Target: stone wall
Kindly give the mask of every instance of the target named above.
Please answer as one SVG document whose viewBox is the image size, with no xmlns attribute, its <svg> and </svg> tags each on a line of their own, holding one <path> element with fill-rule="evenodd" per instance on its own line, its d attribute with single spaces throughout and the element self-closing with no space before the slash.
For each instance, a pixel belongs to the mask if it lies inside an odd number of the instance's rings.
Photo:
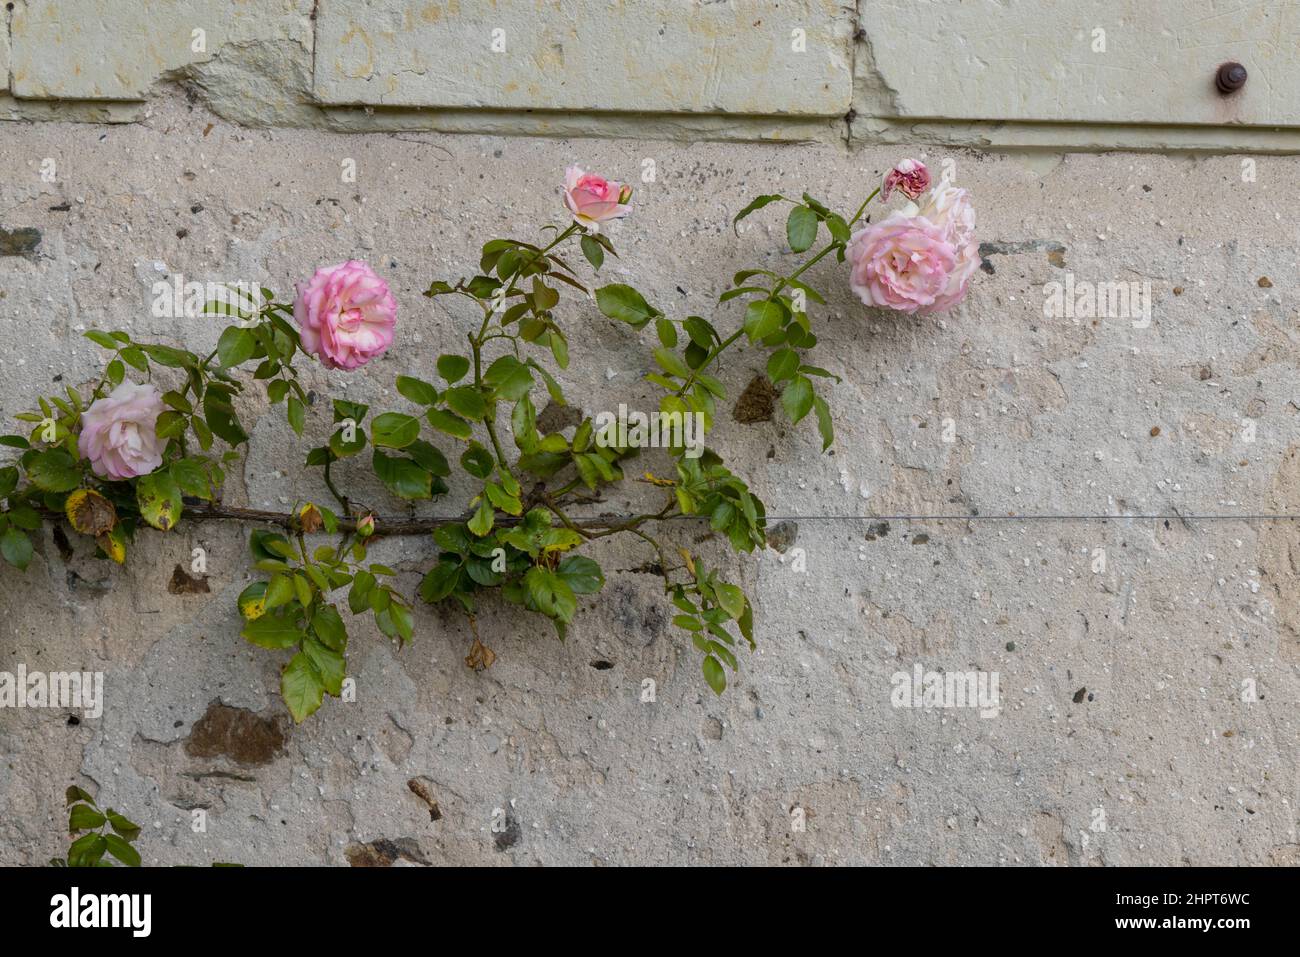
<svg viewBox="0 0 1300 957">
<path fill-rule="evenodd" d="M 401 304 L 397 343 L 385 358 L 345 378 L 347 397 L 392 406 L 395 374 L 430 375 L 433 357 L 463 340 L 471 314 L 420 295 L 432 278 L 472 272 L 482 239 L 562 221 L 558 182 L 571 161 L 635 183 L 634 213 L 610 231 L 621 255 L 602 280 L 631 282 L 673 315 L 703 314 L 732 329 L 740 308 L 715 303 L 735 269 L 790 262 L 781 217 L 764 210 L 733 232 L 730 218 L 758 192 L 807 190 L 839 207 L 855 206 L 899 155 L 920 155 L 974 195 L 986 267 L 957 311 L 923 320 L 866 313 L 831 260 L 810 275 L 831 297 L 818 311 L 820 363 L 843 379 L 828 394 L 839 438 L 824 456 L 814 427 L 732 404 L 763 370 L 764 354 L 741 348 L 720 370 L 730 395 L 711 440 L 769 505 L 778 546 L 741 558 L 686 522 L 666 534 L 741 580 L 757 605 L 758 646 L 723 697 L 714 697 L 636 542 L 604 545 L 605 594 L 584 604 L 566 642 L 509 605 L 488 604 L 480 626 L 499 660 L 485 673 L 469 670 L 464 619 L 419 605 L 415 641 L 400 651 L 358 619 L 349 656 L 358 694 L 293 727 L 278 696 L 279 657 L 243 641 L 234 599 L 250 581 L 245 528 L 210 521 L 140 538 L 124 568 L 95 559 L 84 541 L 46 528 L 26 574 L 0 564 L 0 669 L 103 671 L 103 713 L 0 708 L 0 864 L 40 863 L 66 850 L 62 789 L 78 783 L 141 823 L 146 864 L 283 863 L 1298 864 L 1300 616 L 1296 514 L 1300 491 L 1296 227 L 1300 161 L 1288 155 L 1296 108 L 1292 6 L 1163 3 L 1081 4 L 953 3 L 609 3 L 83 2 L 16 0 L 0 37 L 1 114 L 0 241 L 0 417 L 7 423 L 39 393 L 97 379 L 102 354 L 81 332 L 113 328 L 209 351 L 220 324 L 153 317 L 150 288 L 158 278 L 257 280 L 283 293 L 321 264 L 365 258 L 390 282 Z M 636 334 L 579 300 L 562 313 L 574 361 L 559 381 L 585 413 L 649 400 L 651 328 Z M 278 509 L 327 494 L 299 456 L 331 429 L 323 401 L 309 410 L 305 440 L 259 399 L 247 400 L 252 445 L 225 492 L 229 504 Z M 1000 674 L 1001 712 L 895 707 L 892 677 L 915 668 Z M 1125 314 L 1045 315 L 1055 284 L 1137 284 Z M 386 539 L 374 551 L 411 593 L 433 554 L 427 541 Z M 1250 66 L 1246 97 L 1228 103 L 1204 85 L 1228 56 Z M 421 513 L 454 514 L 475 490 L 462 481 Z M 632 483 L 600 507 L 619 511 L 655 495 Z M 316 395 L 339 394 L 340 376 L 311 369 Z M 1091 53 L 1093 25 L 1106 27 L 1107 53 Z M 490 53 L 493 29 L 506 31 L 503 60 Z M 206 552 L 206 574 L 190 575 L 193 548 Z M 206 53 L 190 53 L 193 29 L 206 30 Z M 1131 146 L 1156 152 L 1062 152 Z"/>
</svg>

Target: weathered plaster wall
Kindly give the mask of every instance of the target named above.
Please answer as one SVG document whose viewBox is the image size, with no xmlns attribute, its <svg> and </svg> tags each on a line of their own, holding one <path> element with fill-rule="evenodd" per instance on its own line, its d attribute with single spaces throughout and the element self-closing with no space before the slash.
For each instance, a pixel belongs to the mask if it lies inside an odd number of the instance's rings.
<svg viewBox="0 0 1300 957">
<path fill-rule="evenodd" d="M 147 863 L 354 863 L 361 862 L 1297 864 L 1300 631 L 1295 522 L 1254 515 L 1296 512 L 1300 494 L 1296 232 L 1287 198 L 1300 191 L 1300 159 L 1259 157 L 1248 182 L 1239 157 L 1190 159 L 1131 154 L 1034 159 L 930 148 L 925 158 L 975 195 L 988 265 L 964 306 L 939 320 L 864 315 L 831 262 L 811 274 L 833 296 L 819 317 L 821 363 L 845 379 L 830 395 L 840 434 L 833 456 L 821 456 L 813 427 L 722 419 L 714 440 L 779 516 L 797 516 L 794 545 L 739 559 L 686 523 L 669 535 L 738 573 L 759 607 L 759 645 L 724 698 L 711 695 L 636 546 L 606 547 L 607 594 L 584 607 L 566 645 L 507 607 L 488 606 L 481 626 L 499 661 L 481 675 L 463 665 L 469 638 L 457 617 L 419 608 L 415 643 L 399 652 L 365 624 L 355 628 L 350 661 L 359 696 L 291 729 L 277 695 L 279 657 L 243 642 L 233 600 L 249 579 L 243 530 L 212 523 L 143 538 L 121 570 L 47 534 L 27 574 L 0 568 L 0 667 L 105 671 L 107 702 L 101 718 L 0 708 L 0 863 L 38 863 L 63 850 L 61 790 L 79 782 L 144 824 Z M 419 297 L 430 278 L 470 271 L 483 237 L 560 220 L 560 171 L 573 160 L 637 181 L 634 214 L 612 232 L 623 258 L 607 266 L 671 312 L 740 320 L 714 298 L 736 268 L 785 261 L 780 220 L 759 213 L 735 237 L 729 218 L 756 192 L 804 188 L 842 207 L 862 197 L 899 153 L 895 148 L 512 138 L 242 128 L 165 92 L 132 125 L 8 124 L 0 140 L 0 226 L 39 230 L 39 243 L 11 241 L 0 256 L 0 414 L 6 422 L 38 390 L 91 380 L 99 357 L 81 330 L 121 328 L 209 350 L 216 325 L 151 317 L 148 288 L 158 276 L 256 279 L 282 291 L 320 264 L 365 257 L 390 281 L 402 304 L 397 346 L 381 361 L 350 377 L 311 372 L 314 390 L 393 404 L 396 373 L 425 374 L 443 346 L 461 341 L 471 316 Z M 564 389 L 588 413 L 648 399 L 649 329 L 639 337 L 579 302 L 562 313 L 574 346 Z M 231 503 L 275 507 L 325 494 L 291 450 L 307 448 L 274 413 L 250 399 L 251 453 L 227 490 Z M 890 675 L 915 666 L 1001 673 L 1002 715 L 892 708 Z M 1045 283 L 1149 282 L 1152 320 L 1045 318 Z M 431 556 L 425 543 L 404 539 L 377 548 L 411 591 Z M 722 369 L 733 398 L 761 369 L 761 356 L 742 349 Z M 197 545 L 208 551 L 208 576 L 197 586 L 172 579 Z M 980 515 L 983 519 L 831 521 L 811 515 Z M 428 511 L 457 511 L 471 490 L 460 482 Z M 616 511 L 648 494 L 634 485 L 605 506 Z M 320 405 L 309 413 L 309 439 L 330 427 Z M 407 786 L 415 779 L 439 805 L 439 820 Z M 191 831 L 192 810 L 208 810 L 206 834 Z M 807 811 L 807 831 L 791 831 L 791 808 Z M 643 679 L 657 681 L 658 701 L 640 701 Z M 655 160 L 656 181 L 638 182 L 643 159 Z M 1025 521 L 1024 514 L 1117 516 Z M 341 182 L 344 160 L 356 160 L 357 182 Z"/>
<path fill-rule="evenodd" d="M 13 0 L 0 9 L 0 118 L 137 119 L 169 84 L 179 83 L 223 117 L 249 125 L 648 137 L 912 143 L 920 140 L 978 147 L 1291 151 L 1297 148 L 1300 98 L 1300 7 L 1271 0 L 856 0 L 293 0 Z M 1214 71 L 1226 60 L 1242 61 L 1251 73 L 1246 88 L 1226 98 L 1215 91 Z"/>
</svg>

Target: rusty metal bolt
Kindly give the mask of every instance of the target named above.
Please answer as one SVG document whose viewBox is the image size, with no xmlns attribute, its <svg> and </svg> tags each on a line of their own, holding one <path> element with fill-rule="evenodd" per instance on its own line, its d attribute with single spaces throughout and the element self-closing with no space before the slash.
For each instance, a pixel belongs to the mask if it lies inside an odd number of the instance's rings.
<svg viewBox="0 0 1300 957">
<path fill-rule="evenodd" d="M 1228 62 L 1223 64 L 1218 68 L 1215 78 L 1215 86 L 1221 94 L 1228 95 L 1241 89 L 1246 84 L 1248 77 L 1247 69 L 1241 64 L 1236 62 Z"/>
</svg>

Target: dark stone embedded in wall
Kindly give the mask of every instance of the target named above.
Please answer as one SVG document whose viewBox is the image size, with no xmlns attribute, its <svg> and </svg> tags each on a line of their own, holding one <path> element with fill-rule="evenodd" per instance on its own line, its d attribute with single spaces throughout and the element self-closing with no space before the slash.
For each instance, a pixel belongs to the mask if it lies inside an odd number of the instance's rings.
<svg viewBox="0 0 1300 957">
<path fill-rule="evenodd" d="M 0 256 L 19 256 L 31 258 L 35 253 L 42 240 L 42 233 L 34 227 L 24 227 L 11 230 L 0 227 Z"/>
<path fill-rule="evenodd" d="M 214 700 L 203 715 L 195 724 L 185 744 L 186 753 L 193 757 L 204 758 L 226 757 L 240 764 L 252 766 L 269 764 L 282 750 L 285 742 L 285 728 L 283 716 L 262 717 L 250 710 L 228 706 Z"/>
</svg>

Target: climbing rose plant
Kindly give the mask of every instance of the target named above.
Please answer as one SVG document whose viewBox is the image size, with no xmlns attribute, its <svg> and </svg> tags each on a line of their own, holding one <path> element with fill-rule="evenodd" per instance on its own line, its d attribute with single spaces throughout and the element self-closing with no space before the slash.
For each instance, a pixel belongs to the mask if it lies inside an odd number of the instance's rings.
<svg viewBox="0 0 1300 957">
<path fill-rule="evenodd" d="M 463 349 L 436 356 L 424 377 L 397 376 L 403 408 L 378 411 L 340 398 L 332 401 L 333 432 L 304 461 L 319 472 L 331 502 L 301 502 L 285 515 L 222 505 L 224 475 L 248 440 L 235 400 L 250 387 L 262 388 L 299 436 L 305 434 L 309 402 L 296 363 L 315 360 L 340 376 L 368 364 L 394 343 L 399 304 L 383 279 L 357 260 L 319 269 L 287 304 L 267 288 L 253 305 L 211 302 L 205 311 L 235 319 L 205 358 L 176 346 L 135 341 L 124 331 L 84 333 L 109 353 L 102 377 L 86 396 L 72 387 L 16 417 L 33 427 L 29 435 L 0 435 L 0 443 L 21 451 L 16 465 L 0 468 L 0 555 L 22 570 L 33 556 L 31 532 L 60 516 L 118 564 L 142 527 L 171 531 L 183 517 L 249 520 L 252 566 L 264 576 L 238 597 L 245 640 L 289 657 L 281 672 L 281 694 L 299 722 L 343 689 L 349 636 L 343 613 L 372 616 L 382 634 L 402 644 L 414 636 L 413 598 L 395 588 L 396 571 L 367 558 L 372 538 L 397 534 L 429 535 L 437 552 L 417 589 L 420 600 L 460 609 L 474 637 L 466 664 L 488 668 L 496 656 L 480 639 L 475 617 L 486 592 L 546 617 L 562 639 L 582 597 L 602 590 L 603 569 L 581 550 L 597 540 L 625 534 L 650 548 L 677 626 L 690 636 L 709 687 L 722 694 L 740 642 L 755 647 L 753 607 L 741 588 L 683 548 L 673 551 L 652 533 L 662 520 L 697 515 L 739 552 L 765 544 L 765 506 L 711 448 L 669 447 L 672 475 L 641 477 L 663 499 L 642 513 L 615 519 L 578 518 L 569 513 L 625 477 L 640 449 L 615 445 L 585 417 L 569 435 L 541 432 L 534 396 L 543 388 L 555 404 L 567 401 L 550 369 L 570 365 L 564 297 L 593 298 L 601 314 L 639 331 L 653 323 L 657 343 L 652 352 L 661 415 L 699 414 L 707 434 L 726 389 L 712 373 L 720 356 L 741 338 L 767 353 L 766 370 L 794 424 L 813 414 L 825 452 L 835 440 L 825 388 L 838 377 L 807 360 L 818 342 L 811 313 L 826 300 L 805 275 L 828 255 L 847 266 L 847 284 L 864 304 L 914 315 L 950 308 L 965 296 L 979 260 L 967 192 L 943 182 L 932 188 L 925 164 L 906 159 L 847 217 L 810 196 L 760 195 L 738 213 L 732 225 L 773 204 L 786 204 L 786 241 L 793 254 L 807 254 L 824 234 L 827 242 L 786 273 L 755 267 L 736 272 L 713 317 L 671 317 L 628 284 L 595 285 L 566 258 L 575 246 L 595 274 L 616 251 L 604 227 L 632 212 L 631 188 L 572 166 L 562 188 L 568 224 L 546 226 L 538 239 L 494 238 L 483 244 L 474 276 L 434 280 L 423 294 L 432 300 L 464 299 L 479 313 Z M 335 464 L 366 456 L 378 480 L 395 498 L 414 503 L 443 495 L 455 461 L 480 490 L 457 520 L 389 520 L 353 503 L 335 482 Z M 882 189 L 908 200 L 873 224 L 865 213 Z M 725 335 L 715 326 L 728 318 L 733 300 L 744 303 L 739 325 Z"/>
</svg>

